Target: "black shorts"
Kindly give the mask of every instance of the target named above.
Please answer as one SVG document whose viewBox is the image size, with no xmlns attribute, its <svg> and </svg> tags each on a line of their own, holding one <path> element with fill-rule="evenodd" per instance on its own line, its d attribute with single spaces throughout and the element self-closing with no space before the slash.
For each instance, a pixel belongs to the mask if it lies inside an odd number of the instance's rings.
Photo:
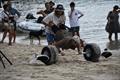
<svg viewBox="0 0 120 80">
<path fill-rule="evenodd" d="M 79 26 L 75 27 L 71 27 L 71 31 L 74 32 L 79 32 Z"/>
</svg>

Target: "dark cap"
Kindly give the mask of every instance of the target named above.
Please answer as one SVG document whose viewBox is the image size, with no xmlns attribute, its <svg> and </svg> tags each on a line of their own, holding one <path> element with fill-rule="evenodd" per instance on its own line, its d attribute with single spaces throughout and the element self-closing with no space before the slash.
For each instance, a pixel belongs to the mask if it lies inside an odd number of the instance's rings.
<svg viewBox="0 0 120 80">
<path fill-rule="evenodd" d="M 57 11 L 64 11 L 64 8 L 62 4 L 58 4 L 56 8 Z"/>
<path fill-rule="evenodd" d="M 54 7 L 55 3 L 52 1 L 50 1 L 49 4 L 52 4 Z"/>
<path fill-rule="evenodd" d="M 119 9 L 119 7 L 120 6 L 116 5 L 113 7 L 115 10 Z"/>
<path fill-rule="evenodd" d="M 70 4 L 71 7 L 74 7 L 75 5 L 74 1 L 73 3 L 72 1 Z"/>
<path fill-rule="evenodd" d="M 6 9 L 8 6 L 8 4 L 4 4 L 3 7 L 3 9 Z"/>
</svg>

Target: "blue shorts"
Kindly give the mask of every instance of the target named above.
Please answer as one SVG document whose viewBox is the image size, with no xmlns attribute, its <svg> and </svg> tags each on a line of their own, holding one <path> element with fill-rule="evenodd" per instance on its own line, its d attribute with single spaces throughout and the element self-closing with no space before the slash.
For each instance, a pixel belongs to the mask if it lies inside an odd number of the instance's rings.
<svg viewBox="0 0 120 80">
<path fill-rule="evenodd" d="M 53 43 L 55 39 L 55 35 L 50 33 L 46 33 L 47 41 L 49 43 Z"/>
</svg>

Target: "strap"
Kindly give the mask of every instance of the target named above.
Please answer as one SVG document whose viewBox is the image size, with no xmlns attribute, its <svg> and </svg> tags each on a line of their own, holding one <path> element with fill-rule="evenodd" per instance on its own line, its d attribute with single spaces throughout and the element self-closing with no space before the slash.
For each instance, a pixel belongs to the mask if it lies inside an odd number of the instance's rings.
<svg viewBox="0 0 120 80">
<path fill-rule="evenodd" d="M 9 18 L 9 14 L 6 13 L 8 12 L 2 11 L 8 16 Z"/>
</svg>

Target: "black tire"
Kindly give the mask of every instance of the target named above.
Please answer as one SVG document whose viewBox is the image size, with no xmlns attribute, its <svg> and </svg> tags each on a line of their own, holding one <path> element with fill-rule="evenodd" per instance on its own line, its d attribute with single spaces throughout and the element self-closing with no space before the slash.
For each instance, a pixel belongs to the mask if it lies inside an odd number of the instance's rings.
<svg viewBox="0 0 120 80">
<path fill-rule="evenodd" d="M 44 55 L 46 55 L 50 58 L 46 61 L 43 62 L 47 65 L 55 64 L 58 60 L 58 53 L 59 53 L 57 48 L 55 46 L 49 45 L 51 46 L 45 46 L 42 50 L 41 54 Z"/>
<path fill-rule="evenodd" d="M 101 52 L 100 48 L 97 44 L 93 43 L 88 43 L 90 44 L 86 44 L 86 46 L 84 48 L 83 52 L 86 52 L 82 55 L 84 55 L 84 57 L 87 61 L 98 62 L 101 54 Z"/>
</svg>

